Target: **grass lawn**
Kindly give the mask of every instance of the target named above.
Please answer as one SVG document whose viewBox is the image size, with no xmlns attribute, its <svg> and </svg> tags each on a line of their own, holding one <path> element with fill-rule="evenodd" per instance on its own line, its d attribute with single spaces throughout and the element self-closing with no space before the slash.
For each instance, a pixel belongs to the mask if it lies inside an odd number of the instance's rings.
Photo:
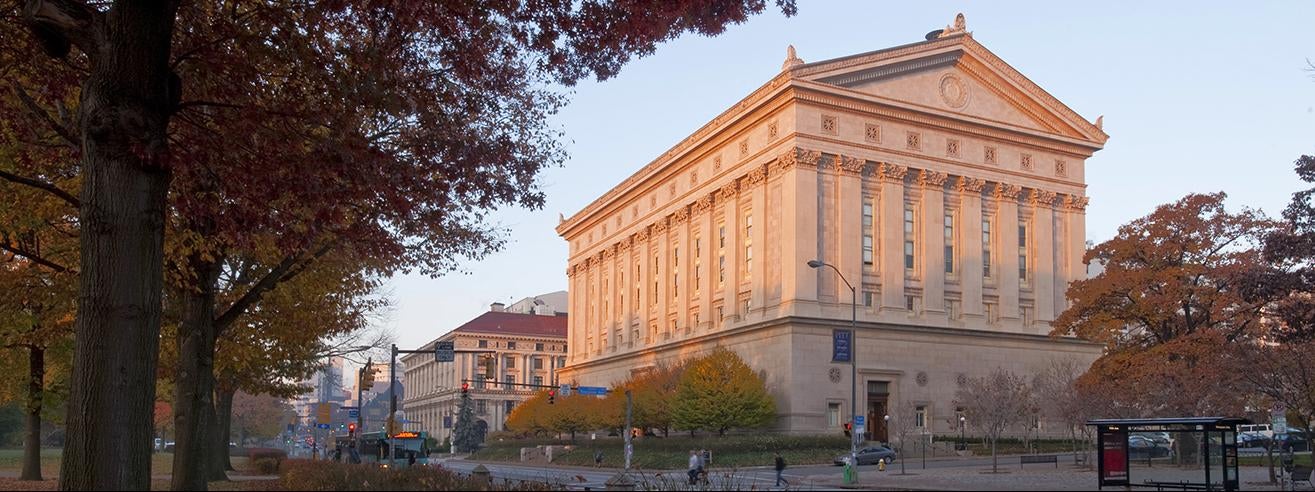
<svg viewBox="0 0 1315 492">
<path fill-rule="evenodd" d="M 791 436 L 775 435 L 703 436 L 673 435 L 669 438 L 649 437 L 634 440 L 632 466 L 642 469 L 683 469 L 687 466 L 690 449 L 707 449 L 712 452 L 712 467 L 772 466 L 775 452 L 779 452 L 790 465 L 829 463 L 837 456 L 849 452 L 849 440 L 842 436 Z M 580 435 L 573 451 L 555 457 L 554 464 L 594 466 L 594 447 L 604 450 L 603 466 L 619 467 L 624 465 L 623 440 L 618 437 L 599 438 L 595 444 L 589 440 L 587 435 Z M 557 445 L 570 444 L 569 440 L 545 439 L 509 439 L 484 443 L 486 447 L 473 455 L 472 459 L 493 461 L 520 462 L 520 448 L 548 444 Z"/>
<path fill-rule="evenodd" d="M 1240 456 L 1238 460 L 1240 466 L 1268 466 L 1267 456 Z M 1296 454 L 1294 457 L 1294 465 L 1312 466 L 1312 454 Z M 1276 467 L 1280 466 L 1280 458 L 1279 453 L 1275 452 L 1273 457 Z"/>
<path fill-rule="evenodd" d="M 41 465 L 43 478 L 51 479 L 58 477 L 62 450 L 57 448 L 43 448 L 41 452 Z M 0 449 L 0 472 L 19 474 L 22 469 L 23 449 Z M 152 457 L 152 475 L 170 475 L 172 471 L 173 453 L 154 453 Z M 247 458 L 234 456 L 231 460 L 235 469 L 240 473 L 244 473 L 247 468 Z"/>
</svg>

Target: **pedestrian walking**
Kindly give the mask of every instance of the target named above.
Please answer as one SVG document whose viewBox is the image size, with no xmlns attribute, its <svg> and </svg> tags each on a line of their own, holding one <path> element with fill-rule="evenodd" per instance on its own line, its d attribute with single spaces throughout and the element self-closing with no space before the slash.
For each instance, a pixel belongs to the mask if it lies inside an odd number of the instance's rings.
<svg viewBox="0 0 1315 492">
<path fill-rule="evenodd" d="M 778 451 L 775 456 L 776 486 L 781 486 L 783 481 L 788 488 L 789 482 L 783 478 L 783 473 L 786 467 L 785 461 L 782 457 Z"/>
<path fill-rule="evenodd" d="M 709 475 L 708 471 L 710 464 L 710 458 L 711 456 L 709 451 L 705 449 L 699 451 L 699 471 L 698 475 L 701 479 L 703 484 L 709 484 Z"/>
<path fill-rule="evenodd" d="M 701 470 L 701 460 L 697 451 L 691 449 L 688 464 L 688 479 L 689 485 L 695 485 L 699 474 Z"/>
<path fill-rule="evenodd" d="M 603 454 L 602 450 L 596 450 L 594 455 L 595 467 L 600 468 L 603 460 Z"/>
</svg>

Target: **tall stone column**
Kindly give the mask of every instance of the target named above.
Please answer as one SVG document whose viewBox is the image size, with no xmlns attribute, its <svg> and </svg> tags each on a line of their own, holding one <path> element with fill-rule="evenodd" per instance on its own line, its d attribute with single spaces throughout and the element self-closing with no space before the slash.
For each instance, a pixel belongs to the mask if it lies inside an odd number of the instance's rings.
<svg viewBox="0 0 1315 492">
<path fill-rule="evenodd" d="M 865 159 L 842 155 L 836 157 L 836 166 L 838 186 L 838 203 L 836 208 L 838 212 L 837 243 L 838 258 L 834 260 L 837 267 L 858 292 L 855 293 L 861 296 L 863 276 L 862 239 L 862 174 L 865 164 Z M 849 289 L 837 278 L 835 295 L 838 304 L 847 306 L 851 301 Z"/>
<path fill-rule="evenodd" d="M 640 335 L 635 341 L 635 348 L 644 347 L 651 343 L 652 334 L 650 328 L 650 314 L 652 310 L 652 300 L 655 293 L 652 288 L 652 254 L 650 246 L 650 227 L 645 227 L 636 234 L 636 241 L 633 247 L 636 251 L 639 267 L 639 275 L 636 279 L 639 284 L 638 292 L 639 300 L 637 308 L 637 321 Z"/>
<path fill-rule="evenodd" d="M 1086 279 L 1086 265 L 1082 262 L 1086 251 L 1085 224 L 1085 211 L 1089 198 L 1085 196 L 1065 195 L 1063 205 L 1067 222 L 1067 240 L 1065 246 L 1069 252 L 1068 259 L 1069 280 L 1073 281 Z"/>
<path fill-rule="evenodd" d="M 926 317 L 943 321 L 946 317 L 944 295 L 946 274 L 944 252 L 945 241 L 944 232 L 945 220 L 944 185 L 948 175 L 944 173 L 922 169 L 918 177 L 922 195 L 922 251 L 918 253 L 925 259 L 922 279 L 924 312 Z"/>
<path fill-rule="evenodd" d="M 817 300 L 817 272 L 805 263 L 817 258 L 818 230 L 817 182 L 816 164 L 820 158 L 820 152 L 795 148 L 791 148 L 778 157 L 774 165 L 777 173 L 782 174 L 782 211 L 781 258 L 782 304 L 790 303 L 792 307 L 782 314 L 817 314 L 816 306 L 810 305 Z M 802 313 L 796 301 L 810 304 L 809 311 Z"/>
<path fill-rule="evenodd" d="M 672 227 L 675 238 L 678 255 L 676 259 L 678 263 L 675 267 L 678 276 L 673 284 L 677 325 L 679 332 L 672 335 L 677 337 L 682 336 L 687 331 L 691 331 L 689 316 L 690 308 L 690 299 L 693 294 L 692 279 L 693 251 L 691 245 L 689 217 L 689 211 L 687 207 L 683 206 L 672 215 Z"/>
<path fill-rule="evenodd" d="M 603 251 L 603 263 L 605 276 L 604 288 L 599 294 L 600 299 L 603 300 L 601 309 L 603 316 L 599 327 L 607 341 L 607 345 L 604 350 L 608 350 L 616 344 L 615 335 L 615 328 L 617 321 L 619 308 L 616 304 L 616 292 L 618 285 L 618 277 L 617 266 L 618 260 L 616 256 L 617 244 L 610 244 Z"/>
<path fill-rule="evenodd" d="M 710 331 L 717 325 L 712 306 L 715 293 L 716 258 L 715 254 L 716 238 L 716 223 L 712 210 L 712 197 L 709 193 L 696 200 L 691 209 L 693 215 L 698 218 L 698 226 L 700 230 L 700 243 L 699 308 L 699 326 L 695 327 L 697 332 L 702 333 Z"/>
<path fill-rule="evenodd" d="M 656 312 L 658 331 L 656 343 L 660 343 L 670 339 L 672 335 L 669 315 L 672 307 L 671 290 L 672 279 L 671 256 L 672 239 L 670 235 L 668 217 L 663 217 L 657 220 L 654 230 L 654 243 L 656 249 L 653 253 L 657 261 L 656 278 L 657 299 Z"/>
<path fill-rule="evenodd" d="M 738 198 L 739 185 L 738 181 L 731 181 L 718 190 L 716 198 L 718 207 L 722 209 L 726 237 L 725 254 L 725 278 L 722 302 L 725 318 L 723 328 L 740 319 L 740 307 L 736 301 L 740 286 L 740 277 L 739 250 L 742 246 L 740 239 L 743 233 L 740 229 L 739 218 L 740 212 Z"/>
<path fill-rule="evenodd" d="M 631 338 L 631 327 L 635 314 L 633 307 L 635 295 L 635 282 L 637 278 L 635 274 L 633 248 L 633 236 L 629 236 L 621 240 L 618 249 L 620 268 L 616 287 L 620 295 L 618 296 L 620 305 L 616 308 L 621 315 L 619 322 L 621 335 L 618 340 L 618 345 L 624 340 L 632 342 Z M 625 349 L 623 344 L 619 349 Z"/>
<path fill-rule="evenodd" d="M 962 228 L 960 247 L 962 251 L 959 256 L 962 267 L 959 272 L 959 278 L 962 294 L 962 314 L 966 321 L 976 321 L 981 319 L 984 314 L 982 297 L 984 276 L 983 271 L 982 225 L 983 218 L 981 196 L 985 181 L 968 177 L 959 177 L 956 185 L 960 195 L 960 224 Z"/>
<path fill-rule="evenodd" d="M 1054 301 L 1054 294 L 1059 268 L 1055 261 L 1055 250 L 1053 225 L 1054 221 L 1053 204 L 1057 194 L 1048 191 L 1033 189 L 1028 199 L 1033 208 L 1034 240 L 1036 255 L 1036 265 L 1034 294 L 1036 310 L 1036 321 L 1044 325 L 1054 320 L 1057 311 Z"/>
<path fill-rule="evenodd" d="M 1000 304 L 1000 324 L 1006 328 L 1017 330 L 1021 323 L 1019 302 L 1020 284 L 1018 254 L 1019 245 L 1018 228 L 1019 222 L 1018 197 L 1022 190 L 1019 186 L 1002 183 L 997 183 L 994 192 L 997 203 L 1000 240 L 996 242 L 1002 249 L 998 257 L 1000 258 L 999 279 L 997 290 Z"/>
<path fill-rule="evenodd" d="M 767 252 L 766 235 L 768 223 L 766 199 L 766 187 L 767 167 L 760 164 L 749 173 L 745 182 L 749 192 L 751 203 L 750 210 L 754 219 L 751 238 L 753 249 L 753 256 L 751 260 L 750 295 L 750 302 L 753 310 L 759 312 L 765 306 L 765 296 L 768 289 L 766 283 L 766 262 Z M 743 315 L 748 316 L 750 312 Z"/>
<path fill-rule="evenodd" d="M 903 216 L 905 208 L 904 199 L 904 179 L 908 171 L 906 167 L 882 162 L 880 174 L 881 182 L 880 200 L 881 230 L 878 235 L 882 244 L 881 251 L 881 309 L 886 310 L 905 310 L 905 284 L 906 268 L 904 262 L 904 247 Z"/>
</svg>

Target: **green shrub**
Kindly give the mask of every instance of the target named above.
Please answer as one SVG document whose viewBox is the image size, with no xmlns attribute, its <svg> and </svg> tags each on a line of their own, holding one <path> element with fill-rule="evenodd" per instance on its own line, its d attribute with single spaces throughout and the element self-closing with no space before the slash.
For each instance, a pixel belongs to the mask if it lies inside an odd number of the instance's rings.
<svg viewBox="0 0 1315 492">
<path fill-rule="evenodd" d="M 272 459 L 279 461 L 286 459 L 287 455 L 286 451 L 280 449 L 270 448 L 249 448 L 247 456 L 253 462 L 262 459 Z"/>
<path fill-rule="evenodd" d="M 272 475 L 277 473 L 279 469 L 279 460 L 274 458 L 261 458 L 252 461 L 252 465 L 257 472 L 264 475 Z"/>
<path fill-rule="evenodd" d="M 278 483 L 283 490 L 329 490 L 362 491 L 397 490 L 401 491 L 424 490 L 479 490 L 478 484 L 469 478 L 437 466 L 418 466 L 398 468 L 388 468 L 370 464 L 348 464 L 321 460 L 317 461 L 299 460 L 284 460 L 281 468 L 282 474 Z M 530 482 L 522 483 L 514 482 L 509 486 L 495 479 L 493 490 L 553 490 L 549 485 Z"/>
</svg>

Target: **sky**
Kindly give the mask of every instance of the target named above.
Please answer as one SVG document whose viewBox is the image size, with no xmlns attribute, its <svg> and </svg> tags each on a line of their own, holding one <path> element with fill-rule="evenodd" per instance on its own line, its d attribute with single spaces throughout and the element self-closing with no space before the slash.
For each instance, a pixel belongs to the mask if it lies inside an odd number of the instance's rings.
<svg viewBox="0 0 1315 492">
<path fill-rule="evenodd" d="M 1307 58 L 1315 60 L 1315 2 L 1035 2 L 935 1 L 903 2 L 798 0 L 798 15 L 787 19 L 775 7 L 715 37 L 686 36 L 660 46 L 655 54 L 630 63 L 619 76 L 601 83 L 585 82 L 570 90 L 572 102 L 551 121 L 564 132 L 570 159 L 540 176 L 547 203 L 542 210 L 507 209 L 494 214 L 495 222 L 509 231 L 507 247 L 480 261 L 466 261 L 459 271 L 436 279 L 413 274 L 389 279 L 385 292 L 394 305 L 378 323 L 394 332 L 399 348 L 414 349 L 488 310 L 489 305 L 566 288 L 567 244 L 554 232 L 559 213 L 569 217 L 778 73 L 790 43 L 804 61 L 811 62 L 920 41 L 926 33 L 949 24 L 962 11 L 976 40 L 1088 120 L 1104 115 L 1107 146 L 1087 161 L 1087 235 L 1095 243 L 1111 238 L 1119 226 L 1189 193 L 1225 191 L 1230 208 L 1252 207 L 1277 217 L 1300 185 L 1291 165 L 1298 156 L 1315 152 L 1315 78 Z"/>
</svg>

